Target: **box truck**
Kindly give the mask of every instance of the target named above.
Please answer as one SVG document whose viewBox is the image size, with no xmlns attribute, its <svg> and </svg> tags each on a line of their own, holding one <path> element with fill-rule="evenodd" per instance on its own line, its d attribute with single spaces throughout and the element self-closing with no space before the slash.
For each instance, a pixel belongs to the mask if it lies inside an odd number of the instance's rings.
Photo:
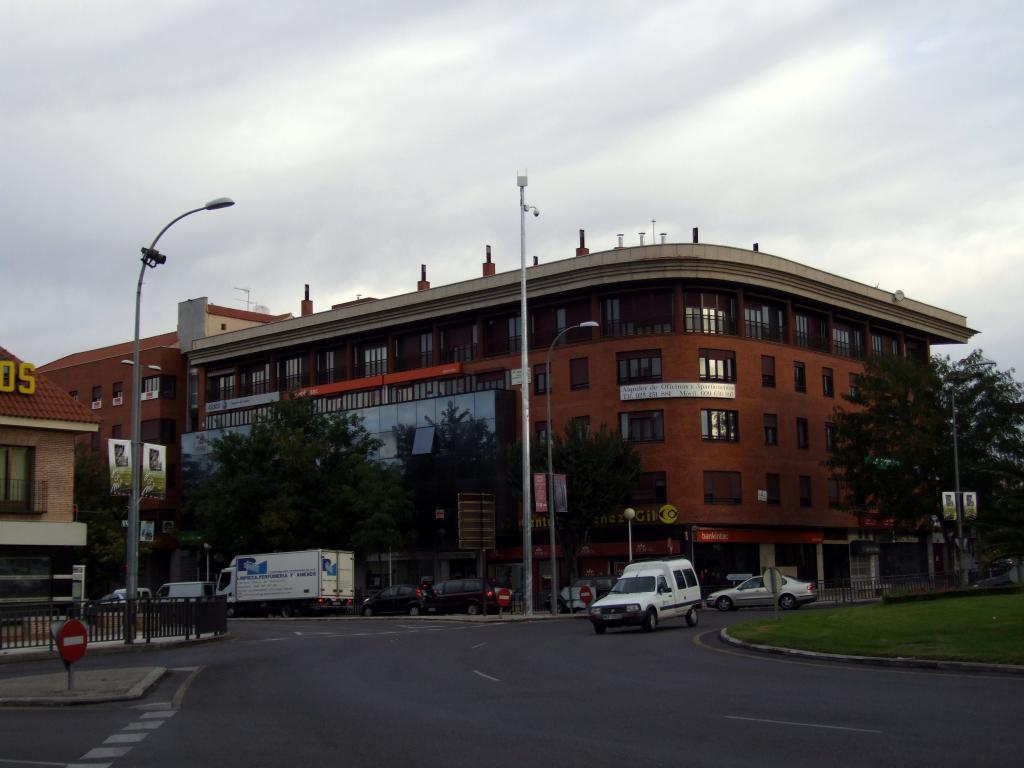
<svg viewBox="0 0 1024 768">
<path fill-rule="evenodd" d="M 239 555 L 220 573 L 215 594 L 226 598 L 228 616 L 248 614 L 292 616 L 296 614 L 351 610 L 354 598 L 354 560 L 352 551 L 325 549 L 313 549 L 301 551 Z"/>
</svg>

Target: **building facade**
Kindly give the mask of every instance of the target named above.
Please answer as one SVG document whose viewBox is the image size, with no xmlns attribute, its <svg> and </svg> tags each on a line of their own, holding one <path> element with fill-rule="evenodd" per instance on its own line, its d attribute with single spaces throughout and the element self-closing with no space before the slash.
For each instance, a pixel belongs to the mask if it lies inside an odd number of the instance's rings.
<svg viewBox="0 0 1024 768">
<path fill-rule="evenodd" d="M 754 250 L 699 244 L 661 244 L 590 253 L 582 244 L 574 257 L 527 269 L 532 440 L 546 438 L 545 403 L 550 385 L 553 429 L 560 432 L 569 419 L 596 428 L 606 423 L 637 446 L 644 472 L 630 505 L 638 513 L 632 527 L 634 556 L 691 553 L 706 583 L 721 583 L 729 573 L 755 573 L 772 564 L 805 579 L 834 579 L 876 575 L 885 567 L 906 572 L 928 570 L 878 519 L 856 518 L 838 509 L 839 489 L 825 466 L 833 436 L 833 410 L 856 385 L 867 357 L 892 354 L 927 360 L 933 345 L 966 342 L 973 333 L 963 316 Z M 401 429 L 435 427 L 447 407 L 476 393 L 513 390 L 512 379 L 520 367 L 520 270 L 497 273 L 488 253 L 481 277 L 431 289 L 423 267 L 417 291 L 384 299 L 366 299 L 314 314 L 307 294 L 302 317 L 196 340 L 188 352 L 200 399 L 194 440 L 207 443 L 223 429 L 244 429 L 276 397 L 315 396 L 323 409 L 370 413 L 371 432 L 400 434 Z M 475 568 L 451 536 L 457 502 L 450 487 L 417 501 L 417 550 L 398 555 L 400 579 L 470 575 Z M 522 579 L 521 516 L 502 476 L 472 488 L 497 494 L 498 543 L 487 555 L 488 573 L 517 585 Z M 627 524 L 620 511 L 598 524 L 577 565 L 582 574 L 615 573 L 627 559 Z M 500 462 L 520 427 L 518 396 L 495 399 L 495 422 L 503 425 L 493 457 Z M 541 590 L 548 573 L 547 516 L 533 517 L 533 582 Z M 544 370 L 548 347 L 562 330 L 591 319 L 600 327 L 570 330 L 553 351 L 550 383 Z M 395 438 L 385 443 L 383 460 L 410 456 L 414 446 Z M 477 412 L 462 405 L 469 421 Z"/>
<path fill-rule="evenodd" d="M 73 500 L 76 435 L 96 433 L 99 425 L 92 413 L 35 370 L 35 366 L 0 348 L 0 604 L 11 602 L 59 602 L 72 600 L 72 577 L 76 549 L 86 546 L 87 526 L 76 520 Z"/>
</svg>

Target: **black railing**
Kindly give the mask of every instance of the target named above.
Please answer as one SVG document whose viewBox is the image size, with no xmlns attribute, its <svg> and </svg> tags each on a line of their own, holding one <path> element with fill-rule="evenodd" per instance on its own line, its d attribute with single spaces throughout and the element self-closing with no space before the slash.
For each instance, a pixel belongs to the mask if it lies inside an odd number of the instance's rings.
<svg viewBox="0 0 1024 768">
<path fill-rule="evenodd" d="M 952 572 L 943 574 L 937 574 L 933 577 L 926 573 L 864 579 L 845 579 L 825 580 L 817 582 L 818 600 L 823 602 L 846 603 L 880 598 L 886 595 L 936 591 L 958 587 L 960 583 L 958 573 Z"/>
<path fill-rule="evenodd" d="M 465 362 L 471 361 L 476 358 L 477 346 L 474 342 L 466 344 L 450 346 L 442 348 L 442 363 Z"/>
<path fill-rule="evenodd" d="M 829 344 L 827 339 L 821 336 L 813 335 L 806 332 L 796 331 L 794 334 L 794 343 L 798 346 L 827 352 L 829 349 Z"/>
<path fill-rule="evenodd" d="M 602 334 L 606 337 L 624 337 L 674 332 L 673 319 L 671 315 L 658 316 L 628 320 L 623 319 L 607 322 L 602 328 Z"/>
<path fill-rule="evenodd" d="M 767 323 L 762 321 L 748 320 L 745 320 L 745 337 L 780 342 L 784 340 L 784 329 L 781 325 Z"/>
<path fill-rule="evenodd" d="M 125 641 L 127 628 L 131 639 L 146 642 L 161 637 L 197 638 L 203 635 L 218 635 L 227 632 L 226 603 L 223 598 L 199 598 L 184 600 L 142 600 L 131 603 L 81 603 L 14 604 L 0 606 L 0 649 L 39 647 L 54 648 L 50 630 L 52 623 L 74 618 L 82 620 L 88 628 L 89 643 Z"/>
</svg>

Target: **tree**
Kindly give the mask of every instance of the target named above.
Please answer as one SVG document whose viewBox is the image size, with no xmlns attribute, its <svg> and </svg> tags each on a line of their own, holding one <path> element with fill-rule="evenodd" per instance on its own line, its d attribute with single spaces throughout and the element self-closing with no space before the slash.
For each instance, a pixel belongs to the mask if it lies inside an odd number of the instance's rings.
<svg viewBox="0 0 1024 768">
<path fill-rule="evenodd" d="M 588 543 L 591 531 L 599 518 L 610 515 L 627 502 L 639 479 L 642 460 L 635 448 L 603 423 L 597 432 L 570 420 L 561 435 L 555 435 L 552 447 L 552 464 L 554 473 L 566 475 L 568 502 L 568 513 L 556 519 L 556 529 L 567 558 L 571 582 L 577 578 L 578 554 L 581 548 Z M 518 496 L 521 500 L 521 448 L 510 453 L 510 486 L 518 489 Z M 547 472 L 546 444 L 538 440 L 531 450 L 531 467 L 534 472 Z"/>
<path fill-rule="evenodd" d="M 120 523 L 126 518 L 128 497 L 109 495 L 110 477 L 107 463 L 102 454 L 78 443 L 75 450 L 74 485 L 74 501 L 77 507 L 79 521 L 87 524 L 87 545 L 79 560 L 86 568 L 86 590 L 89 597 L 96 598 L 125 583 L 126 551 L 125 530 Z"/>
<path fill-rule="evenodd" d="M 326 547 L 379 546 L 382 529 L 404 530 L 412 513 L 399 474 L 374 460 L 373 454 L 379 445 L 352 414 L 321 414 L 310 397 L 276 402 L 266 418 L 254 424 L 249 434 L 230 433 L 213 442 L 213 456 L 218 469 L 190 494 L 189 505 L 211 545 L 226 558 L 238 553 Z M 390 517 L 390 523 L 382 523 L 383 516 Z"/>
</svg>

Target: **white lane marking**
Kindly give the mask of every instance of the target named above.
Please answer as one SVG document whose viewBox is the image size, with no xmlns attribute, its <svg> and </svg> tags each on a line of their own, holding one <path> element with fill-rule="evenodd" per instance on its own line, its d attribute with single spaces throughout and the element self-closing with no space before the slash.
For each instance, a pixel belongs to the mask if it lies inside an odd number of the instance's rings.
<svg viewBox="0 0 1024 768">
<path fill-rule="evenodd" d="M 806 727 L 854 732 L 879 734 L 884 733 L 880 730 L 866 729 L 811 723 L 807 723 L 788 721 L 737 716 L 724 716 L 726 719 L 765 723 L 779 725 L 785 725 L 797 727 Z"/>
<path fill-rule="evenodd" d="M 83 755 L 80 759 L 87 760 L 122 757 L 131 751 L 132 747 L 108 747 L 104 748 L 95 748 Z"/>
<path fill-rule="evenodd" d="M 131 733 L 115 734 L 104 740 L 103 744 L 131 744 L 138 743 L 144 740 L 149 734 L 144 732 L 137 733 Z"/>
<path fill-rule="evenodd" d="M 293 634 L 297 636 L 302 636 L 304 633 L 300 631 L 293 631 Z"/>
<path fill-rule="evenodd" d="M 166 719 L 172 717 L 177 714 L 177 710 L 164 710 L 162 711 L 148 712 L 142 715 L 140 719 L 146 720 L 147 719 Z"/>
<path fill-rule="evenodd" d="M 53 766 L 61 768 L 81 768 L 78 764 L 57 763 L 41 761 L 16 760 L 0 758 L 0 764 L 26 765 Z M 94 768 L 109 768 L 110 763 L 105 765 L 89 764 Z"/>
<path fill-rule="evenodd" d="M 474 670 L 474 674 L 494 682 L 501 682 L 501 680 L 481 672 L 477 670 Z"/>
<path fill-rule="evenodd" d="M 180 667 L 171 668 L 171 671 L 178 672 L 193 672 L 202 668 L 199 666 L 184 666 Z"/>
<path fill-rule="evenodd" d="M 70 763 L 68 764 L 61 764 L 66 768 L 111 768 L 112 763 Z M 22 763 L 26 764 L 55 765 L 51 763 Z"/>
<path fill-rule="evenodd" d="M 483 642 L 485 643 L 479 643 L 475 645 L 471 646 L 471 650 L 474 650 L 482 647 L 486 645 L 487 643 Z"/>
<path fill-rule="evenodd" d="M 123 730 L 126 731 L 139 731 L 154 730 L 162 726 L 164 721 L 161 720 L 157 721 L 153 721 L 137 722 L 128 724 Z"/>
<path fill-rule="evenodd" d="M 133 709 L 141 710 L 166 709 L 172 707 L 172 702 L 155 702 L 151 703 L 143 704 L 130 707 Z"/>
</svg>

